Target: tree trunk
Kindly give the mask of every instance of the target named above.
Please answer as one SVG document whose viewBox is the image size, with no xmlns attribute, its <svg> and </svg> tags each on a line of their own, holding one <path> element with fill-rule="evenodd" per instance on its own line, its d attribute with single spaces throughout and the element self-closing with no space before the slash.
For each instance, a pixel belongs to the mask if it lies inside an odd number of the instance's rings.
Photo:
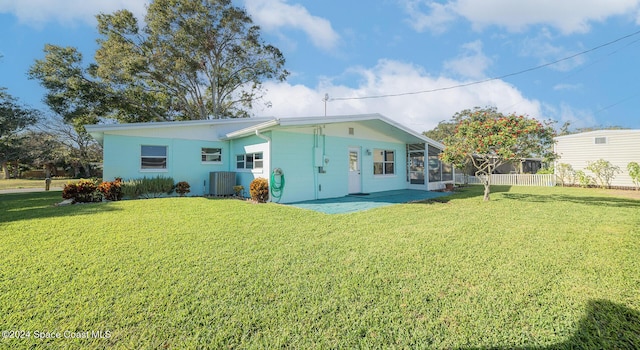
<svg viewBox="0 0 640 350">
<path fill-rule="evenodd" d="M 490 192 L 491 178 L 491 174 L 490 172 L 486 175 L 486 179 L 484 182 L 484 195 L 483 200 L 485 201 L 489 201 L 490 199 Z"/>
<path fill-rule="evenodd" d="M 485 201 L 489 201 L 490 199 L 490 185 L 487 183 L 485 183 L 484 186 L 484 195 L 483 200 Z"/>
<path fill-rule="evenodd" d="M 9 179 L 10 177 L 10 175 L 8 163 L 7 161 L 3 161 L 1 165 L 2 165 L 2 169 L 4 173 L 4 179 Z"/>
</svg>

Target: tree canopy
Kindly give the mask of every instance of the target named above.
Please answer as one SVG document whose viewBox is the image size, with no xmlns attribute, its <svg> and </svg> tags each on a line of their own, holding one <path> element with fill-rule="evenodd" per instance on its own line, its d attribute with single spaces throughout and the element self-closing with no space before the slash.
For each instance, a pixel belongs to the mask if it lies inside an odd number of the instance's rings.
<svg viewBox="0 0 640 350">
<path fill-rule="evenodd" d="M 238 117 L 246 117 L 254 104 L 265 95 L 261 84 L 268 79 L 285 80 L 289 73 L 284 69 L 285 58 L 276 47 L 264 43 L 260 35 L 260 28 L 254 24 L 244 9 L 234 6 L 230 0 L 154 0 L 149 6 L 145 21 L 146 25 L 141 28 L 133 14 L 126 10 L 98 15 L 99 47 L 95 54 L 95 63 L 84 65 L 81 54 L 74 47 L 45 46 L 45 58 L 35 62 L 30 71 L 30 77 L 38 80 L 48 91 L 44 101 L 68 122 L 78 125 L 97 122 L 99 118 L 109 118 L 124 122 L 162 121 Z"/>
<path fill-rule="evenodd" d="M 37 79 L 47 91 L 43 100 L 50 109 L 63 118 L 65 122 L 73 126 L 80 132 L 84 131 L 83 125 L 97 123 L 100 117 L 108 114 L 113 104 L 109 104 L 110 88 L 92 77 L 92 66 L 84 67 L 82 54 L 74 47 L 63 47 L 47 44 L 44 49 L 45 57 L 41 60 L 36 60 L 28 72 L 30 79 Z M 112 101 L 119 101 L 116 97 Z"/>
<path fill-rule="evenodd" d="M 535 119 L 526 116 L 513 114 L 505 115 L 498 112 L 494 107 L 482 108 L 477 107 L 472 110 L 466 110 L 456 114 L 454 118 L 459 120 L 452 135 L 446 137 L 444 141 L 445 147 L 441 157 L 444 162 L 448 162 L 461 167 L 471 162 L 477 170 L 476 175 L 482 177 L 485 188 L 484 200 L 489 200 L 491 177 L 492 172 L 499 166 L 510 161 L 520 161 L 526 158 L 538 157 L 548 160 L 554 159 L 553 146 L 555 133 L 550 122 L 542 123 Z"/>
<path fill-rule="evenodd" d="M 7 162 L 19 158 L 23 150 L 23 143 L 25 138 L 22 132 L 28 127 L 36 123 L 41 115 L 39 111 L 20 104 L 18 100 L 7 92 L 5 88 L 0 88 L 0 165 L 5 171 L 5 177 L 8 173 Z"/>
<path fill-rule="evenodd" d="M 164 109 L 165 119 L 204 119 L 248 116 L 248 111 L 256 100 L 263 96 L 262 82 L 267 79 L 285 80 L 288 74 L 284 67 L 285 59 L 277 48 L 262 41 L 259 27 L 255 25 L 244 9 L 234 6 L 230 0 L 155 0 L 149 6 L 145 21 L 147 26 L 139 28 L 136 18 L 128 11 L 124 10 L 109 14 L 98 14 L 98 30 L 102 37 L 98 41 L 100 46 L 95 56 L 97 64 L 96 76 L 129 99 L 146 101 Z"/>
</svg>

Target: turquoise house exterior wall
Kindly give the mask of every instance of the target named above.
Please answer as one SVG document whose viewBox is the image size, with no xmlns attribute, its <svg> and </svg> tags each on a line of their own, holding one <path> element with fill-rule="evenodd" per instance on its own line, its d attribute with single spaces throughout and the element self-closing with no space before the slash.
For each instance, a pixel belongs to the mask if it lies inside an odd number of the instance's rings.
<svg viewBox="0 0 640 350">
<path fill-rule="evenodd" d="M 229 171 L 230 158 L 225 156 L 230 150 L 227 141 L 215 141 L 193 140 L 131 136 L 105 134 L 103 144 L 104 151 L 103 158 L 104 165 L 103 180 L 110 181 L 117 177 L 127 180 L 136 178 L 161 176 L 173 178 L 175 182 L 186 181 L 191 185 L 191 195 L 203 195 L 209 191 L 209 173 L 215 171 Z M 141 145 L 148 145 L 167 146 L 167 168 L 160 170 L 151 170 L 141 169 Z M 222 163 L 203 163 L 201 159 L 201 148 L 222 148 Z"/>
<path fill-rule="evenodd" d="M 348 184 L 349 164 L 349 148 L 358 148 L 360 152 L 361 186 L 361 192 L 374 192 L 407 188 L 406 177 L 406 147 L 404 143 L 322 135 L 318 135 L 318 146 L 322 151 L 318 154 L 323 154 L 330 161 L 323 166 L 324 173 L 320 173 L 314 162 L 316 156 L 314 134 L 300 132 L 274 131 L 272 139 L 272 155 L 273 163 L 272 168 L 282 168 L 285 178 L 285 187 L 280 202 L 285 203 L 307 200 L 340 197 L 349 194 Z M 373 155 L 366 152 L 374 149 L 395 150 L 395 175 L 374 175 L 373 166 Z"/>
<path fill-rule="evenodd" d="M 298 133 L 279 131 L 272 131 L 272 165 L 273 169 L 278 168 L 282 169 L 285 180 L 285 185 L 280 202 L 286 203 L 315 198 L 314 186 L 315 184 L 315 169 L 313 166 L 313 159 L 314 135 L 307 133 Z"/>
<path fill-rule="evenodd" d="M 228 141 L 230 149 L 230 158 L 229 167 L 224 171 L 232 171 L 236 172 L 236 184 L 244 186 L 244 195 L 249 196 L 250 183 L 256 178 L 263 178 L 268 179 L 270 174 L 269 169 L 270 160 L 269 145 L 267 141 L 257 136 L 250 136 L 242 138 Z M 237 169 L 236 164 L 236 156 L 256 152 L 263 152 L 263 168 L 250 170 L 246 169 Z M 268 137 L 269 133 L 264 134 Z"/>
</svg>

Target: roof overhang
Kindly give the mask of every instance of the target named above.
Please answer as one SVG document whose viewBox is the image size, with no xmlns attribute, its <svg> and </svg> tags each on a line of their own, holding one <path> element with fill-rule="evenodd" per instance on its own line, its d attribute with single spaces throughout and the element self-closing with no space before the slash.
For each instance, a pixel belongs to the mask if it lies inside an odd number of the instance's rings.
<svg viewBox="0 0 640 350">
<path fill-rule="evenodd" d="M 117 124 L 97 124 L 85 125 L 85 128 L 88 133 L 101 144 L 103 143 L 104 135 L 106 133 L 116 133 L 119 131 L 132 130 L 174 128 L 179 127 L 202 126 L 210 126 L 223 125 L 261 123 L 269 120 L 273 120 L 273 118 L 263 118 L 235 118 L 223 119 L 201 120 L 176 121 L 158 122 L 127 123 Z"/>
<path fill-rule="evenodd" d="M 205 120 L 162 122 L 131 123 L 119 124 L 106 124 L 84 125 L 87 132 L 102 145 L 105 133 L 116 133 L 120 131 L 126 131 L 140 129 L 158 129 L 197 126 L 212 126 L 236 124 L 240 127 L 248 125 L 238 130 L 220 136 L 220 140 L 230 140 L 248 136 L 278 128 L 312 127 L 330 124 L 356 122 L 377 130 L 382 130 L 391 137 L 406 143 L 425 143 L 444 150 L 444 145 L 382 115 L 376 114 L 347 115 L 337 116 L 307 117 L 273 118 L 250 118 L 228 119 Z"/>
<path fill-rule="evenodd" d="M 226 134 L 223 139 L 234 139 L 244 137 L 271 130 L 280 127 L 309 127 L 340 123 L 357 122 L 378 130 L 382 129 L 391 136 L 406 143 L 426 143 L 443 150 L 445 145 L 412 130 L 390 119 L 379 114 L 365 114 L 363 115 L 352 115 L 321 117 L 305 117 L 277 118 L 239 130 Z"/>
</svg>

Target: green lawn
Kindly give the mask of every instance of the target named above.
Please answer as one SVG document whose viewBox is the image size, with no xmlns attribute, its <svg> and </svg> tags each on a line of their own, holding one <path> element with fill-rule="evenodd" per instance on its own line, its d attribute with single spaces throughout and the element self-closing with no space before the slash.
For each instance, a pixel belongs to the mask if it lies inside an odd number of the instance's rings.
<svg viewBox="0 0 640 350">
<path fill-rule="evenodd" d="M 45 188 L 45 180 L 14 179 L 0 179 L 0 190 L 14 189 L 33 188 Z M 51 189 L 61 190 L 69 181 L 78 181 L 73 179 L 52 179 L 51 185 Z"/>
<path fill-rule="evenodd" d="M 259 205 L 237 200 L 216 200 L 201 198 L 172 198 L 54 207 L 61 193 L 0 194 L 0 329 L 30 331 L 30 339 L 0 339 L 0 347 L 29 348 L 45 345 L 57 347 L 176 348 L 401 348 L 506 349 L 607 348 L 630 349 L 640 347 L 640 200 L 607 196 L 603 191 L 572 188 L 495 187 L 491 202 L 481 202 L 482 187 L 473 186 L 437 202 L 398 205 L 351 214 L 327 215 L 276 204 Z M 104 338 L 67 339 L 64 332 L 103 332 Z M 34 339 L 47 334 L 40 332 L 60 332 L 61 339 Z"/>
</svg>

